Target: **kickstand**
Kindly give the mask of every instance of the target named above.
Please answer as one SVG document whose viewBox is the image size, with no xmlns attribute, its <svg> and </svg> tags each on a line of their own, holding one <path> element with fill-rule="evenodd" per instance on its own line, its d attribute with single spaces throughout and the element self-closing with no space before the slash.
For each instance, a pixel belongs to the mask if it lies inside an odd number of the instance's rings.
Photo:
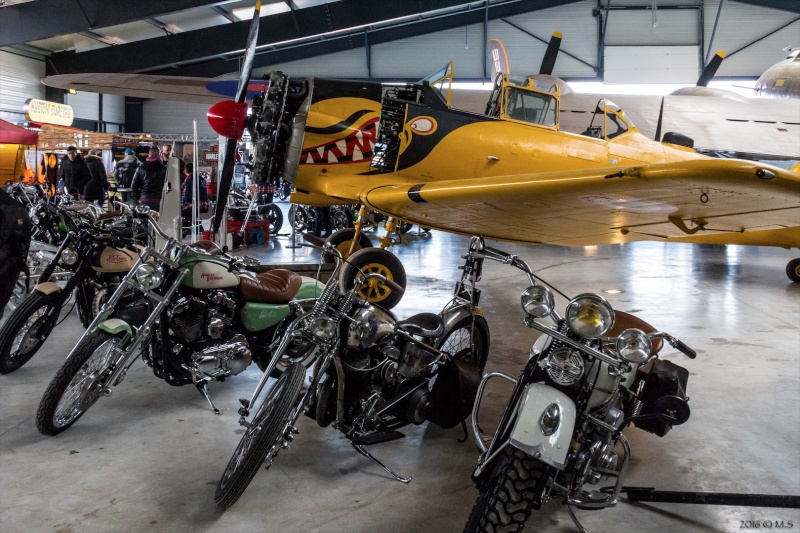
<svg viewBox="0 0 800 533">
<path fill-rule="evenodd" d="M 463 419 L 461 422 L 461 427 L 464 433 L 464 435 L 463 439 L 458 439 L 456 440 L 460 443 L 466 442 L 468 440 L 469 436 L 466 423 Z"/>
<path fill-rule="evenodd" d="M 199 392 L 203 395 L 210 405 L 215 414 L 219 415 L 220 413 L 219 409 L 215 406 L 208 393 L 207 382 L 203 381 L 204 382 L 196 383 L 196 387 Z"/>
<path fill-rule="evenodd" d="M 397 474 L 390 469 L 366 450 L 365 450 L 361 444 L 351 443 L 355 450 L 365 457 L 369 458 L 377 464 L 398 481 L 407 484 L 413 479 L 410 477 L 402 477 Z"/>
<path fill-rule="evenodd" d="M 569 504 L 566 504 L 567 509 L 568 513 L 574 524 L 578 529 L 582 533 L 589 533 L 578 520 L 574 512 L 573 506 Z"/>
</svg>

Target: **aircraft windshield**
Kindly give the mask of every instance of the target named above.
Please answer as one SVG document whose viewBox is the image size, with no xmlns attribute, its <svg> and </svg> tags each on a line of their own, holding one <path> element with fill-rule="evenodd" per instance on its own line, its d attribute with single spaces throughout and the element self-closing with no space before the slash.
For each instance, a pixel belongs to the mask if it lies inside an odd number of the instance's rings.
<svg viewBox="0 0 800 533">
<path fill-rule="evenodd" d="M 555 96 L 514 87 L 508 87 L 506 94 L 506 114 L 508 118 L 551 127 L 556 126 L 556 120 L 557 100 Z"/>
<path fill-rule="evenodd" d="M 452 84 L 453 72 L 453 63 L 449 62 L 446 66 L 442 68 L 430 75 L 420 80 L 419 85 L 426 83 L 432 88 L 437 89 L 444 102 L 449 106 L 450 102 L 450 92 Z"/>
</svg>

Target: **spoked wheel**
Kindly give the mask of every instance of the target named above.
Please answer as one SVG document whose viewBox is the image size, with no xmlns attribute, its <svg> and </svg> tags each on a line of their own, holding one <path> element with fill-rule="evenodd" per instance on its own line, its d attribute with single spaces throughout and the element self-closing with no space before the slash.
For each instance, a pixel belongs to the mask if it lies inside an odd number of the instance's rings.
<svg viewBox="0 0 800 533">
<path fill-rule="evenodd" d="M 787 275 L 792 282 L 796 283 L 800 283 L 800 258 L 796 258 L 788 262 L 786 269 Z"/>
<path fill-rule="evenodd" d="M 355 229 L 341 229 L 333 233 L 326 239 L 326 243 L 332 243 L 342 255 L 345 260 L 350 256 L 350 251 L 355 235 Z M 372 248 L 372 240 L 362 232 L 354 248 L 354 252 L 366 248 Z M 329 261 L 333 261 L 332 256 Z"/>
<path fill-rule="evenodd" d="M 340 282 L 344 290 L 348 290 L 353 287 L 356 278 L 360 271 L 366 273 L 377 273 L 396 283 L 405 289 L 407 280 L 404 268 L 399 259 L 392 253 L 379 248 L 365 248 L 349 256 L 340 273 Z M 390 309 L 396 306 L 402 298 L 402 294 L 396 293 L 376 279 L 370 279 L 358 292 L 360 297 L 370 302 L 381 306 L 386 309 Z"/>
<path fill-rule="evenodd" d="M 0 330 L 0 374 L 7 374 L 20 368 L 34 356 L 49 336 L 59 317 L 59 312 L 62 306 L 61 295 L 57 293 L 46 295 L 34 289 L 11 314 Z"/>
<path fill-rule="evenodd" d="M 331 225 L 335 231 L 346 229 L 353 228 L 354 224 L 352 214 L 348 208 L 341 207 L 334 210 L 331 216 Z"/>
<path fill-rule="evenodd" d="M 497 533 L 520 532 L 534 509 L 540 507 L 542 495 L 545 489 L 545 477 L 547 473 L 547 466 L 515 448 L 509 446 L 497 459 L 497 463 L 487 485 L 483 487 L 466 525 L 464 533 L 486 532 Z"/>
<path fill-rule="evenodd" d="M 226 509 L 235 503 L 244 492 L 262 464 L 266 461 L 267 467 L 271 465 L 275 457 L 286 441 L 287 432 L 292 431 L 289 420 L 301 389 L 305 375 L 306 368 L 297 362 L 289 367 L 268 392 L 233 454 L 216 488 L 214 499 L 217 505 Z"/>
<path fill-rule="evenodd" d="M 106 379 L 111 371 L 110 367 L 120 345 L 121 339 L 101 330 L 95 330 L 80 342 L 73 353 L 57 372 L 48 386 L 39 405 L 36 415 L 36 426 L 42 434 L 52 436 L 64 431 L 80 418 L 100 397 Z"/>
<path fill-rule="evenodd" d="M 289 221 L 296 232 L 301 232 L 309 228 L 313 228 L 315 224 L 315 214 L 313 210 L 305 206 L 294 204 L 289 211 Z"/>
<path fill-rule="evenodd" d="M 258 213 L 264 218 L 269 220 L 269 231 L 270 235 L 276 235 L 282 227 L 283 221 L 283 214 L 281 210 L 277 205 L 270 203 L 259 208 Z"/>
<path fill-rule="evenodd" d="M 490 342 L 489 327 L 484 317 L 477 315 L 473 317 L 465 317 L 459 320 L 437 343 L 437 348 L 452 355 L 456 359 L 477 365 L 482 373 L 487 360 Z"/>
</svg>

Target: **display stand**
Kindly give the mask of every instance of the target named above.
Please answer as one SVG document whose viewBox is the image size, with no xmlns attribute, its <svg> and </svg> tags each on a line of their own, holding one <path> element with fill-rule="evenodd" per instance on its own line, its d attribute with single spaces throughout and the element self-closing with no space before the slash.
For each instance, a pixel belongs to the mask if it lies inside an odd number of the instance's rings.
<svg viewBox="0 0 800 533">
<path fill-rule="evenodd" d="M 785 508 L 800 508 L 800 496 L 794 495 L 751 494 L 712 492 L 678 491 L 660 491 L 650 487 L 622 487 L 621 492 L 626 494 L 627 501 L 633 502 L 671 503 L 760 507 Z"/>
</svg>

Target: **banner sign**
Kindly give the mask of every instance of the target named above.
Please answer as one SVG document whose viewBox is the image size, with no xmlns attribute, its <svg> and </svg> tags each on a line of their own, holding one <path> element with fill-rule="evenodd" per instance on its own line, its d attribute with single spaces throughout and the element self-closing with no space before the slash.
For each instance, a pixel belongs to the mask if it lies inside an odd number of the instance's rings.
<svg viewBox="0 0 800 533">
<path fill-rule="evenodd" d="M 74 116 L 72 107 L 68 105 L 60 104 L 43 100 L 33 99 L 28 99 L 24 106 L 24 114 L 27 120 L 40 123 L 69 126 L 73 123 Z"/>
</svg>

